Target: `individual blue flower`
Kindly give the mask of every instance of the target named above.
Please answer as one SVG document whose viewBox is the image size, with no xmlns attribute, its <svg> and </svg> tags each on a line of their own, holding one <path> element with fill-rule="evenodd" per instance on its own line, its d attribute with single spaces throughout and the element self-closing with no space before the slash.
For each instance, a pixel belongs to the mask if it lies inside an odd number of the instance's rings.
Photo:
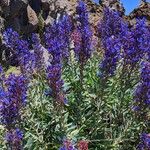
<svg viewBox="0 0 150 150">
<path fill-rule="evenodd" d="M 16 128 L 18 129 L 13 129 L 7 132 L 5 139 L 6 139 L 9 144 L 9 146 L 12 148 L 10 149 L 16 150 L 20 150 L 24 147 L 22 147 L 23 133 L 20 129 Z"/>
<path fill-rule="evenodd" d="M 3 36 L 3 40 L 6 46 L 12 49 L 15 49 L 17 47 L 17 43 L 19 39 L 20 38 L 18 33 L 11 28 L 8 28 L 5 32 L 4 30 Z"/>
<path fill-rule="evenodd" d="M 41 42 L 40 39 L 39 35 L 37 34 L 32 34 L 32 40 L 34 53 L 35 65 L 34 63 L 35 67 L 35 68 L 37 72 L 41 72 L 44 68 L 44 59 L 43 55 L 44 51 L 44 47 L 42 46 L 40 42 Z"/>
<path fill-rule="evenodd" d="M 143 117 L 142 118 L 147 116 L 147 113 L 150 107 L 150 62 L 143 62 L 142 65 L 141 73 L 140 82 L 135 91 L 134 96 L 134 107 L 138 107 L 139 108 L 134 111 L 138 114 L 139 117 Z"/>
<path fill-rule="evenodd" d="M 67 139 L 63 141 L 63 146 L 58 149 L 60 150 L 77 150 L 73 144 L 70 140 Z"/>
<path fill-rule="evenodd" d="M 150 148 L 150 134 L 142 133 L 140 137 L 140 142 L 137 147 L 137 150 L 149 150 Z"/>
</svg>

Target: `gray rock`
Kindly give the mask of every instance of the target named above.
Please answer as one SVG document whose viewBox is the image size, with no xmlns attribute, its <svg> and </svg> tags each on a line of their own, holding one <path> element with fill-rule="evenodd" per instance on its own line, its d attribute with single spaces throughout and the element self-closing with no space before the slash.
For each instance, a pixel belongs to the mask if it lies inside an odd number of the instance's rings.
<svg viewBox="0 0 150 150">
<path fill-rule="evenodd" d="M 4 20 L 1 16 L 0 19 L 0 33 L 4 28 Z"/>
<path fill-rule="evenodd" d="M 48 25 L 53 23 L 54 21 L 54 19 L 50 16 L 49 15 L 45 21 L 45 25 L 48 26 Z"/>
<path fill-rule="evenodd" d="M 36 13 L 39 14 L 41 10 L 41 3 L 42 5 L 41 0 L 29 0 L 29 4 Z"/>
<path fill-rule="evenodd" d="M 4 7 L 5 6 L 9 6 L 10 0 L 0 0 L 0 6 Z"/>
<path fill-rule="evenodd" d="M 44 10 L 48 10 L 50 6 L 51 3 L 50 0 L 41 0 L 42 6 Z"/>
<path fill-rule="evenodd" d="M 10 17 L 12 18 L 17 16 L 20 15 L 21 12 L 26 10 L 28 4 L 28 0 L 11 0 L 10 3 Z"/>
<path fill-rule="evenodd" d="M 27 8 L 28 24 L 29 22 L 28 28 L 28 32 L 32 32 L 37 29 L 38 25 L 38 19 L 37 15 L 33 9 L 32 9 L 30 5 L 28 5 Z"/>
</svg>

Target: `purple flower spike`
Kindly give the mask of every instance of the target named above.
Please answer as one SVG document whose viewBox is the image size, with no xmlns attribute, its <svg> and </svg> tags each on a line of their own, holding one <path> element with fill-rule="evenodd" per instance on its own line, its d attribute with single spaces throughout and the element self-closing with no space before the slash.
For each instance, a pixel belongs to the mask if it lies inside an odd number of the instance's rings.
<svg viewBox="0 0 150 150">
<path fill-rule="evenodd" d="M 7 47 L 11 49 L 11 55 L 12 53 L 13 62 L 15 59 L 16 64 L 19 64 L 22 73 L 32 73 L 34 66 L 34 57 L 32 53 L 30 51 L 28 42 L 20 38 L 19 34 L 15 31 L 14 31 L 11 29 L 7 29 L 3 34 L 3 39 L 4 43 Z"/>
<path fill-rule="evenodd" d="M 102 20 L 98 27 L 99 36 L 101 41 L 102 46 L 104 49 L 104 57 L 101 63 L 100 62 L 99 72 L 101 78 L 106 78 L 114 75 L 116 70 L 117 64 L 121 55 L 120 56 L 121 52 L 123 36 L 125 34 L 127 27 L 127 25 L 119 15 L 119 13 L 115 11 L 110 10 L 109 8 L 105 8 L 104 11 L 104 15 Z"/>
<path fill-rule="evenodd" d="M 15 49 L 17 47 L 17 43 L 19 39 L 20 38 L 18 33 L 15 31 L 14 32 L 12 28 L 10 28 L 6 30 L 3 34 L 3 38 L 5 45 L 12 49 Z"/>
<path fill-rule="evenodd" d="M 76 57 L 80 64 L 82 63 L 85 64 L 87 60 L 91 57 L 92 49 L 92 37 L 93 35 L 89 21 L 88 12 L 87 13 L 87 8 L 86 4 L 82 1 L 79 1 L 78 6 L 76 8 L 77 15 L 78 15 L 76 19 L 77 21 L 77 26 L 75 30 L 72 35 L 74 43 L 75 48 L 74 49 Z M 77 39 L 78 38 L 80 39 Z"/>
<path fill-rule="evenodd" d="M 68 57 L 69 51 L 68 53 L 69 43 L 69 36 L 71 29 L 70 25 L 70 20 L 69 16 L 65 15 L 67 16 L 63 16 L 63 18 L 58 20 L 58 21 L 53 23 L 50 27 L 46 29 L 45 38 L 46 42 L 46 46 L 50 55 L 52 56 L 52 57 L 51 61 L 49 58 L 50 64 L 47 68 L 47 78 L 50 90 L 48 91 L 50 91 L 49 95 L 55 100 L 54 102 L 58 104 L 66 104 L 66 99 L 63 90 L 63 80 L 61 79 L 62 67 L 62 63 L 65 58 Z M 68 23 L 69 21 L 69 24 L 66 23 Z"/>
<path fill-rule="evenodd" d="M 115 72 L 117 65 L 118 59 L 119 61 L 119 55 L 120 57 L 119 53 L 121 48 L 121 46 L 120 42 L 116 39 L 115 39 L 112 37 L 111 37 L 107 39 L 106 42 L 106 47 L 104 56 L 103 60 L 100 64 L 100 68 L 99 66 L 100 72 L 100 77 L 102 78 L 106 78 L 110 76 L 113 76 Z"/>
<path fill-rule="evenodd" d="M 55 101 L 56 103 L 65 104 L 66 102 L 66 98 L 64 97 L 63 88 L 62 90 L 63 84 L 63 80 L 61 78 L 61 65 L 59 64 L 54 65 L 48 66 L 47 71 L 47 79 L 48 77 L 49 86 L 51 90 L 52 91 L 48 94 L 51 96 L 57 101 Z"/>
<path fill-rule="evenodd" d="M 108 9 L 110 8 L 105 8 L 104 11 L 104 15 L 102 21 L 99 23 L 98 28 L 98 32 L 101 39 L 102 45 L 104 48 L 104 50 L 106 46 L 107 48 L 107 39 L 113 36 L 114 37 L 116 38 L 114 39 L 120 39 L 120 43 L 122 39 L 122 38 L 124 35 L 126 31 L 127 27 L 127 25 L 119 15 L 119 13 L 115 11 Z"/>
<path fill-rule="evenodd" d="M 137 109 L 136 110 L 135 112 L 141 117 L 145 116 L 146 118 L 146 115 L 150 107 L 150 62 L 143 62 L 142 65 L 141 75 L 141 79 L 139 85 L 138 85 L 134 94 L 134 107 L 137 108 L 137 107 L 138 107 L 138 111 Z"/>
<path fill-rule="evenodd" d="M 146 24 L 145 19 L 137 19 L 136 24 L 136 26 L 130 29 L 126 30 L 126 31 L 123 37 L 123 48 L 124 52 L 123 56 L 124 60 L 124 65 L 130 67 L 130 70 L 133 70 L 138 64 L 138 62 L 140 62 L 142 58 L 146 56 L 147 57 L 146 55 L 148 55 L 150 46 L 150 33 Z"/>
<path fill-rule="evenodd" d="M 23 133 L 18 129 L 15 127 L 20 125 L 21 117 L 21 108 L 25 106 L 27 97 L 27 88 L 28 84 L 27 80 L 24 75 L 19 75 L 17 76 L 13 74 L 10 74 L 5 80 L 4 82 L 6 90 L 2 87 L 4 86 L 0 86 L 0 112 L 1 120 L 0 122 L 3 124 L 7 131 L 6 138 L 8 144 L 10 149 L 17 150 L 21 150 L 22 145 Z"/>
<path fill-rule="evenodd" d="M 67 15 L 66 15 L 61 19 L 59 19 L 58 22 L 54 22 L 51 26 L 47 28 L 45 33 L 46 47 L 47 48 L 49 52 L 53 57 L 52 63 L 60 63 L 62 60 L 67 59 L 68 59 L 69 53 L 69 40 L 71 32 L 72 26 L 71 18 Z"/>
</svg>

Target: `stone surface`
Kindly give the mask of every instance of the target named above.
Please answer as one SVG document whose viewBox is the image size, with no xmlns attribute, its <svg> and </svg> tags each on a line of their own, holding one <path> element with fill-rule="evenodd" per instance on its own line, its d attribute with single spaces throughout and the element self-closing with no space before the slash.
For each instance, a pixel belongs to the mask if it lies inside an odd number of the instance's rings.
<svg viewBox="0 0 150 150">
<path fill-rule="evenodd" d="M 28 22 L 27 33 L 30 33 L 36 30 L 38 26 L 38 19 L 37 15 L 33 9 L 32 9 L 30 5 L 28 5 L 27 10 Z"/>
<path fill-rule="evenodd" d="M 29 22 L 29 24 L 32 24 L 34 26 L 38 24 L 38 18 L 35 12 L 31 7 L 32 6 L 28 5 L 27 10 L 27 14 Z"/>
<path fill-rule="evenodd" d="M 2 55 L 3 51 L 2 42 L 2 32 L 4 28 L 4 20 L 1 16 L 0 18 L 0 63 L 2 60 Z"/>
<path fill-rule="evenodd" d="M 10 0 L 0 0 L 0 6 L 9 6 Z"/>
<path fill-rule="evenodd" d="M 9 14 L 11 17 L 12 18 L 17 16 L 20 15 L 20 12 L 25 11 L 26 8 L 28 3 L 28 0 L 11 0 L 10 3 L 10 14 Z"/>
</svg>

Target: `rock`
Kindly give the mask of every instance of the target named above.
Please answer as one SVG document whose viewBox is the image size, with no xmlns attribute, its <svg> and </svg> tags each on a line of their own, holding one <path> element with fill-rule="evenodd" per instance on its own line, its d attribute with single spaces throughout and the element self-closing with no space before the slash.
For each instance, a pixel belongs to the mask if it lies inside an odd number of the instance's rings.
<svg viewBox="0 0 150 150">
<path fill-rule="evenodd" d="M 5 6 L 9 6 L 10 0 L 0 0 L 0 6 L 4 7 Z"/>
<path fill-rule="evenodd" d="M 51 4 L 50 0 L 41 0 L 43 10 L 49 10 L 49 8 Z"/>
<path fill-rule="evenodd" d="M 0 16 L 6 17 L 9 16 L 10 11 L 9 2 L 10 1 L 4 0 L 1 1 L 1 0 L 0 1 Z"/>
<path fill-rule="evenodd" d="M 7 26 L 13 28 L 15 31 L 20 32 L 21 30 L 20 20 L 18 16 L 17 16 L 14 18 L 10 19 L 8 23 L 7 22 Z"/>
<path fill-rule="evenodd" d="M 0 17 L 2 14 L 2 7 L 0 5 Z"/>
<path fill-rule="evenodd" d="M 28 24 L 29 22 L 28 28 L 28 32 L 32 32 L 37 29 L 38 25 L 38 18 L 34 10 L 32 9 L 30 5 L 28 5 L 27 8 Z"/>
<path fill-rule="evenodd" d="M 21 12 L 26 10 L 26 8 L 28 4 L 28 0 L 11 0 L 10 3 L 10 17 L 13 18 L 20 15 Z"/>
<path fill-rule="evenodd" d="M 54 19 L 50 16 L 49 15 L 45 21 L 44 21 L 46 26 L 48 26 L 48 25 L 53 23 L 54 21 Z"/>
<path fill-rule="evenodd" d="M 4 20 L 1 16 L 0 19 L 0 46 L 2 43 L 2 33 L 4 29 Z M 1 48 L 0 50 L 1 52 Z"/>
<path fill-rule="evenodd" d="M 39 14 L 41 10 L 41 0 L 29 0 L 29 4 L 36 13 Z"/>
<path fill-rule="evenodd" d="M 0 19 L 0 64 L 2 60 L 2 55 L 3 51 L 2 46 L 2 31 L 4 27 L 4 20 L 1 16 Z"/>
<path fill-rule="evenodd" d="M 47 18 L 49 14 L 50 8 L 51 5 L 49 0 L 41 0 L 41 5 L 43 6 L 41 6 L 43 11 L 42 16 L 45 20 Z"/>
</svg>

